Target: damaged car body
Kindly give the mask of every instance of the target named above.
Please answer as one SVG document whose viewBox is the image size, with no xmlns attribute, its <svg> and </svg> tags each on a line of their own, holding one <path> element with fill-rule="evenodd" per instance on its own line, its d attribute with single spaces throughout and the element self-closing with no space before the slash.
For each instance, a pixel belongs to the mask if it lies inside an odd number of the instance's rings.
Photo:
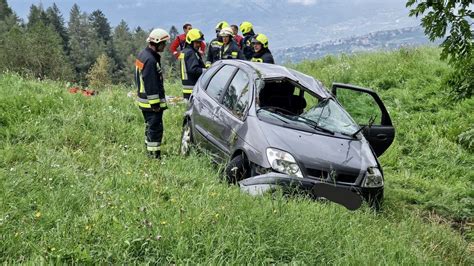
<svg viewBox="0 0 474 266">
<path fill-rule="evenodd" d="M 282 66 L 235 60 L 223 60 L 217 62 L 201 76 L 194 88 L 184 118 L 180 152 L 186 156 L 192 147 L 198 147 L 209 151 L 217 161 L 226 163 L 225 176 L 230 183 L 238 183 L 242 190 L 254 194 L 259 194 L 281 187 L 285 188 L 294 187 L 307 192 L 316 198 L 322 197 L 341 204 L 350 209 L 357 209 L 364 198 L 372 207 L 379 208 L 383 198 L 384 182 L 383 171 L 377 157 L 383 154 L 394 140 L 395 130 L 385 106 L 377 94 L 372 90 L 345 84 L 333 83 L 332 92 L 328 91 L 320 82 L 309 76 Z"/>
</svg>

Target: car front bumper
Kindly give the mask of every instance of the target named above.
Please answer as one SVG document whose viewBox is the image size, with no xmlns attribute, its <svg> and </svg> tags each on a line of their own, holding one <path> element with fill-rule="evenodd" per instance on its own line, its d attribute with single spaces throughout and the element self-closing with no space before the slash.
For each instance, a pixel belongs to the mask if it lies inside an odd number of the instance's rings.
<svg viewBox="0 0 474 266">
<path fill-rule="evenodd" d="M 285 174 L 272 172 L 270 173 L 264 174 L 248 178 L 241 181 L 239 183 L 241 190 L 252 195 L 261 195 L 268 191 L 272 191 L 278 188 L 282 188 L 283 190 L 296 189 L 305 191 L 315 198 L 320 198 L 322 197 L 344 206 L 350 210 L 356 210 L 361 206 L 363 199 L 370 201 L 372 196 L 383 192 L 383 187 L 377 188 L 366 188 L 323 182 L 314 179 L 293 177 Z"/>
</svg>

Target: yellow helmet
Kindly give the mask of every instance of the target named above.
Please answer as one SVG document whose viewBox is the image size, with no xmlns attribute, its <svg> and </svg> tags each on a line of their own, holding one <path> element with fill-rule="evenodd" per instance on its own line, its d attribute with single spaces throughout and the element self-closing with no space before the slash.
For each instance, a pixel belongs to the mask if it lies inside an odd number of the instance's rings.
<svg viewBox="0 0 474 266">
<path fill-rule="evenodd" d="M 260 43 L 262 44 L 264 48 L 268 48 L 268 40 L 267 36 L 261 33 L 257 34 L 252 40 L 252 43 Z"/>
<path fill-rule="evenodd" d="M 224 21 L 222 21 L 218 23 L 215 28 L 216 31 L 220 31 L 223 28 L 229 27 L 230 26 L 228 22 Z"/>
<path fill-rule="evenodd" d="M 204 40 L 204 36 L 200 30 L 195 28 L 192 29 L 187 32 L 186 37 L 186 43 L 190 44 L 194 41 L 202 41 Z"/>
<path fill-rule="evenodd" d="M 244 35 L 252 31 L 253 27 L 252 23 L 248 22 L 249 21 L 245 21 L 241 23 L 240 26 L 241 31 Z"/>
</svg>

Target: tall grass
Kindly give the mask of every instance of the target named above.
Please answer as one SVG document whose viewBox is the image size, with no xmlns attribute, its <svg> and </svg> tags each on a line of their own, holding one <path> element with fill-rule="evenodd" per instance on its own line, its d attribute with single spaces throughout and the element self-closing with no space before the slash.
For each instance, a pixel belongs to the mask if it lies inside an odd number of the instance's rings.
<svg viewBox="0 0 474 266">
<path fill-rule="evenodd" d="M 472 104 L 470 100 L 454 105 L 443 102 L 444 93 L 435 87 L 441 77 L 450 70 L 436 59 L 437 50 L 409 50 L 402 52 L 361 55 L 356 57 L 328 58 L 295 66 L 301 70 L 320 78 L 327 84 L 339 78 L 332 69 L 349 68 L 348 80 L 337 80 L 373 87 L 379 91 L 389 108 L 398 130 L 396 144 L 380 159 L 385 167 L 387 199 L 383 213 L 375 213 L 366 207 L 352 213 L 335 204 L 315 202 L 302 198 L 289 199 L 280 196 L 252 197 L 220 181 L 218 169 L 205 154 L 195 154 L 183 159 L 178 151 L 184 105 L 172 106 L 165 114 L 164 160 L 158 161 L 146 158 L 143 145 L 143 118 L 131 99 L 126 96 L 128 88 L 105 91 L 95 97 L 68 94 L 65 85 L 57 82 L 39 82 L 4 73 L 0 78 L 0 261 L 14 263 L 76 262 L 81 263 L 140 263 L 267 264 L 271 263 L 342 264 L 473 264 L 472 254 L 468 247 L 469 238 L 454 230 L 443 220 L 462 219 L 472 214 L 472 154 L 457 143 L 457 135 L 472 126 L 472 119 L 467 113 Z M 167 94 L 179 95 L 179 84 L 167 84 Z M 372 85 L 388 83 L 383 78 L 394 81 L 395 87 L 381 88 Z M 384 70 L 394 63 L 402 64 L 387 74 Z M 405 81 L 400 85 L 402 75 Z"/>
</svg>

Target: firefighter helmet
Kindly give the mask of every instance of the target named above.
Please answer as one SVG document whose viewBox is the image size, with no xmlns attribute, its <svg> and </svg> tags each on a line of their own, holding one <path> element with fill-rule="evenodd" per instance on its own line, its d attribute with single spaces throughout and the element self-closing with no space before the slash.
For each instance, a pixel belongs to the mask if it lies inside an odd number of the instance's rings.
<svg viewBox="0 0 474 266">
<path fill-rule="evenodd" d="M 161 42 L 170 40 L 170 37 L 167 31 L 164 30 L 159 28 L 156 28 L 150 33 L 146 41 L 149 43 L 153 43 L 157 44 Z"/>
<path fill-rule="evenodd" d="M 231 26 L 227 23 L 229 22 L 223 21 L 222 21 L 218 23 L 215 28 L 216 31 L 220 31 L 222 29 Z"/>
<path fill-rule="evenodd" d="M 244 33 L 244 35 L 252 31 L 253 30 L 253 26 L 252 23 L 248 22 L 249 21 L 245 21 L 240 24 L 240 28 L 243 35 Z"/>
<path fill-rule="evenodd" d="M 222 28 L 219 33 L 219 36 L 223 37 L 226 36 L 233 36 L 233 31 L 231 27 L 224 27 L 226 28 Z"/>
<path fill-rule="evenodd" d="M 261 43 L 264 48 L 268 48 L 268 40 L 267 36 L 261 33 L 257 34 L 252 40 L 252 43 Z"/>
<path fill-rule="evenodd" d="M 204 40 L 204 36 L 200 30 L 195 28 L 190 30 L 189 30 L 187 34 L 186 35 L 186 43 L 190 44 L 194 41 L 202 41 Z"/>
</svg>

